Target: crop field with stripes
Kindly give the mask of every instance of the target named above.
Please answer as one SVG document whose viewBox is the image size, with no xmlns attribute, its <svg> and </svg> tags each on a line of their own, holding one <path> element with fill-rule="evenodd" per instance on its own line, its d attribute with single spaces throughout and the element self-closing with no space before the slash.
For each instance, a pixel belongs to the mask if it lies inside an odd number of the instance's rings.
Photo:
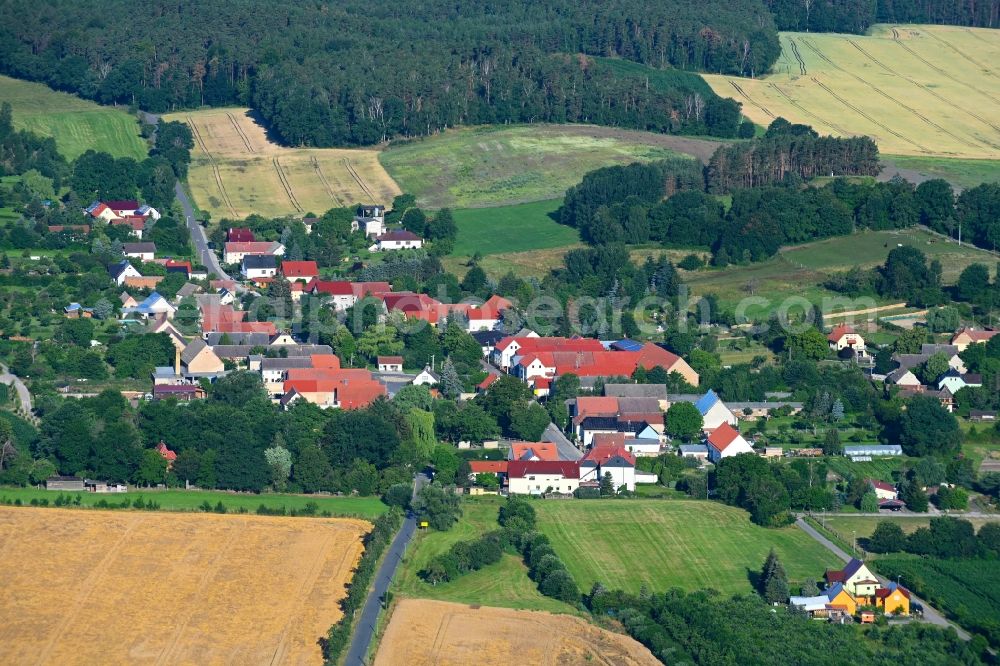
<svg viewBox="0 0 1000 666">
<path fill-rule="evenodd" d="M 0 507 L 0 600 L 0 664 L 134 663 L 145 664 L 319 664 L 324 661 L 318 640 L 343 616 L 340 605 L 363 549 L 362 541 L 371 524 L 355 519 L 304 518 L 16 507 Z"/>
<path fill-rule="evenodd" d="M 650 591 L 661 592 L 676 587 L 689 591 L 711 587 L 725 594 L 751 592 L 750 574 L 759 571 L 771 547 L 777 552 L 795 589 L 805 580 L 819 580 L 826 568 L 837 565 L 836 557 L 794 525 L 773 530 L 752 524 L 747 511 L 713 502 L 694 500 L 663 501 L 659 500 L 591 500 L 562 502 L 552 501 L 537 503 L 538 529 L 549 537 L 556 553 L 563 561 L 582 590 L 589 590 L 595 581 L 610 589 L 624 589 L 636 594 L 644 584 Z"/>
<path fill-rule="evenodd" d="M 742 102 L 744 114 L 758 124 L 767 125 L 777 116 L 812 125 L 818 132 L 837 136 L 872 135 L 883 153 L 896 155 L 1000 160 L 1000 30 L 941 26 L 902 26 L 878 25 L 867 36 L 781 32 L 782 55 L 771 74 L 755 79 L 710 75 L 705 77 L 715 92 Z"/>
<path fill-rule="evenodd" d="M 367 203 L 389 204 L 401 190 L 379 163 L 377 149 L 323 149 L 282 147 L 272 142 L 247 109 L 229 108 L 171 114 L 166 119 L 187 122 L 192 128 L 196 140 L 188 182 L 198 207 L 211 213 L 213 220 L 242 218 L 252 213 L 265 216 L 302 215 L 308 212 L 320 214 L 333 207 Z"/>
</svg>

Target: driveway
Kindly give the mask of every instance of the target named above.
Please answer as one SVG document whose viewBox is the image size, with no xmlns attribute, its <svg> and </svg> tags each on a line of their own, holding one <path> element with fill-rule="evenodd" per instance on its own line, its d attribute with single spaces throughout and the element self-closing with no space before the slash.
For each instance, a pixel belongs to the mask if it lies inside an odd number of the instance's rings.
<svg viewBox="0 0 1000 666">
<path fill-rule="evenodd" d="M 22 412 L 28 420 L 34 421 L 32 402 L 29 390 L 20 378 L 10 372 L 8 367 L 4 364 L 0 364 L 0 382 L 10 385 L 13 385 L 17 394 L 20 406 Z"/>
<path fill-rule="evenodd" d="M 393 541 L 383 559 L 361 613 L 357 618 L 351 643 L 344 663 L 348 666 L 362 666 L 366 663 L 365 658 L 373 637 L 377 620 L 383 601 L 404 553 L 416 530 L 415 515 L 409 511 L 399 531 Z M 422 472 L 414 477 L 414 498 L 424 484 L 430 481 Z"/>
<path fill-rule="evenodd" d="M 963 640 L 970 640 L 970 634 L 960 627 L 947 619 L 925 601 L 919 598 L 911 590 L 911 601 L 923 606 L 923 621 L 942 627 L 951 627 L 955 629 L 958 636 Z M 794 524 L 833 553 L 840 559 L 846 562 L 853 558 L 807 523 L 799 516 Z M 880 582 L 884 585 L 889 583 L 889 579 L 876 575 Z"/>
</svg>

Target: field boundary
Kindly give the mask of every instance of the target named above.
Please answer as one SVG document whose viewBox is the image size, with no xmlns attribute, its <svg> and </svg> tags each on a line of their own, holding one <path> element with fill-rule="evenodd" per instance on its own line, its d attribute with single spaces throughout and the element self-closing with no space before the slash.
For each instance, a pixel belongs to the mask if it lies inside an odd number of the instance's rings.
<svg viewBox="0 0 1000 666">
<path fill-rule="evenodd" d="M 206 145 L 192 117 L 188 116 L 188 124 L 197 143 L 208 160 L 212 169 L 216 183 L 225 204 L 233 216 L 236 217 L 237 213 L 224 186 L 218 166 L 213 156 L 208 150 Z"/>
</svg>

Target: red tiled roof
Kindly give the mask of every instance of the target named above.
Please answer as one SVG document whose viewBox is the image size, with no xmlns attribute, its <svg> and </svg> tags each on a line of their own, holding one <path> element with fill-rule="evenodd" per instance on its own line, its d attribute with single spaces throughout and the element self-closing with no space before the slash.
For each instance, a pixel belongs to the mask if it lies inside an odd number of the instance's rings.
<svg viewBox="0 0 1000 666">
<path fill-rule="evenodd" d="M 890 582 L 890 587 L 883 587 L 875 591 L 875 596 L 878 598 L 888 598 L 894 591 L 898 590 L 905 598 L 909 599 L 911 595 L 908 589 L 899 585 L 894 585 Z"/>
<path fill-rule="evenodd" d="M 354 291 L 351 283 L 347 281 L 325 281 L 316 279 L 309 283 L 310 290 L 315 294 L 325 294 L 347 296 L 354 295 Z"/>
<path fill-rule="evenodd" d="M 288 277 L 314 277 L 319 274 L 317 262 L 313 261 L 282 261 L 281 266 L 282 274 Z"/>
<path fill-rule="evenodd" d="M 615 457 L 621 457 L 634 467 L 636 461 L 634 455 L 628 451 L 621 445 L 595 445 L 583 458 L 582 460 L 591 461 L 599 465 L 603 465 L 609 460 Z"/>
<path fill-rule="evenodd" d="M 165 443 L 161 440 L 156 446 L 155 449 L 164 459 L 171 462 L 177 459 L 177 453 L 169 449 Z"/>
<path fill-rule="evenodd" d="M 388 241 L 418 241 L 423 239 L 414 233 L 407 230 L 393 230 L 378 236 L 377 240 L 381 242 Z"/>
<path fill-rule="evenodd" d="M 990 340 L 1000 332 L 995 330 L 977 330 L 969 328 L 963 328 L 953 336 L 953 340 L 963 333 L 969 336 L 972 341 L 979 342 L 985 342 Z"/>
<path fill-rule="evenodd" d="M 850 325 L 842 324 L 834 327 L 827 337 L 828 341 L 835 343 L 839 341 L 844 335 L 854 334 L 855 330 Z"/>
<path fill-rule="evenodd" d="M 116 212 L 123 210 L 137 210 L 140 206 L 139 202 L 135 200 L 113 200 L 109 201 L 103 202 L 106 206 Z"/>
<path fill-rule="evenodd" d="M 875 488 L 891 492 L 895 492 L 896 490 L 895 486 L 886 482 L 880 480 L 872 479 L 867 479 L 868 482 Z"/>
<path fill-rule="evenodd" d="M 502 461 L 470 461 L 469 463 L 471 472 L 475 474 L 484 473 L 491 473 L 498 474 L 507 473 L 508 469 L 509 461 L 504 460 Z"/>
<path fill-rule="evenodd" d="M 252 231 L 248 228 L 241 228 L 236 227 L 228 229 L 227 233 L 227 241 L 232 242 L 251 242 L 255 241 L 255 237 Z"/>
<path fill-rule="evenodd" d="M 595 433 L 592 440 L 594 449 L 605 446 L 623 446 L 626 440 L 625 433 L 615 433 Z"/>
<path fill-rule="evenodd" d="M 542 460 L 554 461 L 559 459 L 557 446 L 549 442 L 515 442 L 511 444 L 510 460 L 519 460 L 530 454 Z"/>
<path fill-rule="evenodd" d="M 109 210 L 109 207 L 103 203 L 99 203 L 90 213 L 92 217 L 99 217 L 105 210 Z"/>
<path fill-rule="evenodd" d="M 508 478 L 521 478 L 533 474 L 561 474 L 564 478 L 579 479 L 579 463 L 575 461 L 509 461 L 508 466 Z"/>
<path fill-rule="evenodd" d="M 488 389 L 490 385 L 499 379 L 499 375 L 495 373 L 490 373 L 481 383 L 477 385 L 477 389 L 482 390 Z"/>
<path fill-rule="evenodd" d="M 260 254 L 271 254 L 277 243 L 269 241 L 253 241 L 251 242 L 227 242 L 225 245 L 225 253 L 231 253 Z"/>
<path fill-rule="evenodd" d="M 710 432 L 707 439 L 712 446 L 721 453 L 740 436 L 739 432 L 728 423 L 724 423 Z"/>
<path fill-rule="evenodd" d="M 403 356 L 377 356 L 377 365 L 390 364 L 394 364 L 403 365 Z"/>
<path fill-rule="evenodd" d="M 680 360 L 679 356 L 660 347 L 652 343 L 646 343 L 638 353 L 638 357 L 637 364 L 647 370 L 653 369 L 658 366 L 668 371 Z"/>
<path fill-rule="evenodd" d="M 360 299 L 366 296 L 373 296 L 377 297 L 383 294 L 391 292 L 392 288 L 389 282 L 357 282 L 355 283 L 350 283 L 355 296 Z"/>
</svg>

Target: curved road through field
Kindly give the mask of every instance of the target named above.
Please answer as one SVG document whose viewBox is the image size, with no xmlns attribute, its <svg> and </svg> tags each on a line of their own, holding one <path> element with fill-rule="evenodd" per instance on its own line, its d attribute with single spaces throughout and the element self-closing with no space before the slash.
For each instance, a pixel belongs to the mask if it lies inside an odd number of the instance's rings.
<svg viewBox="0 0 1000 666">
<path fill-rule="evenodd" d="M 416 520 L 413 512 L 408 512 L 400 530 L 395 537 L 384 557 L 360 615 L 356 619 L 354 631 L 345 662 L 346 666 L 363 666 L 367 663 L 365 659 L 375 631 L 376 624 L 383 600 L 405 551 L 416 530 Z M 422 472 L 414 477 L 414 497 L 430 479 Z"/>
</svg>

